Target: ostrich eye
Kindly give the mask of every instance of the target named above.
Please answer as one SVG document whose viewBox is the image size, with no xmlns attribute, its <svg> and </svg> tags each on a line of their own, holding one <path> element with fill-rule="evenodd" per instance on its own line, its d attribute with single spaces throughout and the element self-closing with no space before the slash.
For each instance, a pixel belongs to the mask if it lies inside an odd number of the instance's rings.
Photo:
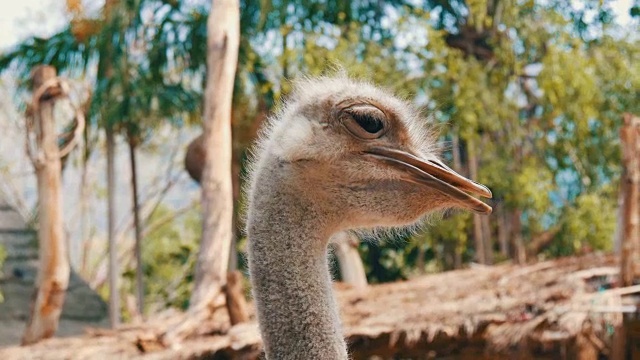
<svg viewBox="0 0 640 360">
<path fill-rule="evenodd" d="M 351 114 L 354 119 L 363 129 L 369 133 L 373 134 L 377 133 L 382 130 L 384 126 L 383 122 L 379 119 L 375 117 L 370 114 L 364 113 L 353 113 Z"/>
<path fill-rule="evenodd" d="M 377 107 L 367 104 L 355 105 L 343 110 L 345 115 L 343 118 L 343 122 L 346 128 L 354 135 L 363 139 L 375 139 L 380 137 L 385 133 L 386 118 L 385 114 L 379 109 Z"/>
</svg>

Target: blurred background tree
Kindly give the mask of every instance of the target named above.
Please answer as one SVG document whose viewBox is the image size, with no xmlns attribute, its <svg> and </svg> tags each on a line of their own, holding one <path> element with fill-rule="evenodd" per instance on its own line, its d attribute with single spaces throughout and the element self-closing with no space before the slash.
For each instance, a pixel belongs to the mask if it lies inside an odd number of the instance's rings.
<svg viewBox="0 0 640 360">
<path fill-rule="evenodd" d="M 628 19 L 623 25 L 607 1 L 590 0 L 577 3 L 562 1 L 453 0 L 391 1 L 261 1 L 241 0 L 241 45 L 234 93 L 233 132 L 235 202 L 241 210 L 241 185 L 247 151 L 262 122 L 291 88 L 290 79 L 306 75 L 332 74 L 339 65 L 351 75 L 383 85 L 413 101 L 441 133 L 443 156 L 455 169 L 490 186 L 494 193 L 494 216 L 483 218 L 452 212 L 443 214 L 444 221 L 416 234 L 402 234 L 378 243 L 362 242 L 360 249 L 370 282 L 391 281 L 427 272 L 458 268 L 471 261 L 489 263 L 512 259 L 519 262 L 533 258 L 611 249 L 617 206 L 617 183 L 621 172 L 617 133 L 624 111 L 640 114 L 640 50 L 637 33 L 640 17 L 638 3 L 631 7 Z M 90 125 L 87 130 L 87 153 L 104 140 L 99 134 L 108 126 L 134 150 L 167 124 L 172 129 L 193 126 L 199 117 L 206 58 L 206 21 L 209 1 L 151 0 L 119 1 L 107 1 L 119 14 L 108 22 L 104 16 L 87 15 L 71 0 L 69 27 L 47 39 L 31 38 L 0 57 L 0 70 L 14 69 L 25 79 L 32 65 L 50 63 L 68 76 L 91 78 Z M 178 295 L 168 295 L 148 284 L 147 291 L 157 295 L 144 303 L 183 306 L 192 277 L 195 232 L 187 222 L 191 215 L 152 232 L 143 231 L 142 272 L 146 280 L 168 285 L 171 274 L 179 274 Z M 152 218 L 178 210 L 164 205 L 141 221 L 143 228 Z M 238 266 L 244 267 L 243 240 L 238 229 Z M 127 267 L 125 279 L 133 281 L 131 269 Z M 100 66 L 108 61 L 109 71 Z"/>
<path fill-rule="evenodd" d="M 0 246 L 0 269 L 1 269 L 4 262 L 6 258 L 6 252 L 4 248 L 5 247 Z M 0 287 L 0 302 L 4 301 L 3 300 L 2 290 Z M 2 272 L 0 271 L 0 277 L 3 276 Z"/>
<path fill-rule="evenodd" d="M 0 59 L 0 67 L 15 66 L 14 70 L 24 77 L 39 63 L 51 64 L 59 70 L 77 78 L 88 77 L 92 83 L 90 100 L 87 108 L 89 124 L 86 128 L 84 161 L 88 161 L 102 130 L 106 133 L 108 193 L 109 198 L 108 227 L 110 254 L 110 270 L 120 273 L 117 265 L 114 198 L 117 191 L 112 180 L 115 176 L 113 163 L 116 143 L 113 137 L 117 134 L 125 135 L 129 150 L 132 173 L 132 198 L 136 239 L 134 247 L 137 261 L 137 287 L 138 310 L 142 312 L 143 299 L 142 270 L 140 246 L 142 230 L 140 222 L 136 172 L 136 150 L 153 132 L 161 123 L 181 125 L 198 114 L 200 95 L 194 90 L 200 87 L 192 84 L 194 73 L 188 69 L 202 67 L 204 60 L 195 64 L 188 61 L 189 51 L 181 41 L 178 28 L 182 22 L 189 21 L 176 6 L 165 7 L 161 1 L 128 1 L 108 0 L 97 17 L 90 17 L 84 11 L 81 1 L 69 0 L 67 6 L 71 19 L 67 28 L 47 39 L 32 38 L 20 45 Z M 112 291 L 112 308 L 119 308 L 118 291 Z M 112 272 L 110 287 L 117 289 L 117 277 Z M 112 313 L 112 322 L 118 324 L 117 315 Z"/>
</svg>

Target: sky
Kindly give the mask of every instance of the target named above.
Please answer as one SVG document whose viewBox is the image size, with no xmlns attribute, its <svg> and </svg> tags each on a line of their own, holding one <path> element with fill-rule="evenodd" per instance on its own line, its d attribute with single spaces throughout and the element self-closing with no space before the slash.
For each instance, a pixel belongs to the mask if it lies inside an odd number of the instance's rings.
<svg viewBox="0 0 640 360">
<path fill-rule="evenodd" d="M 69 19 L 65 12 L 66 0 L 20 0 L 15 1 L 5 0 L 0 2 L 0 51 L 5 50 L 33 35 L 42 36 L 50 35 L 61 29 Z M 619 24 L 626 24 L 630 21 L 629 12 L 633 0 L 603 0 L 613 8 L 617 15 Z M 82 0 L 85 9 L 91 12 L 103 7 L 104 0 Z M 579 6 L 584 1 L 572 0 L 573 6 Z"/>
<path fill-rule="evenodd" d="M 66 0 L 17 0 L 15 1 L 5 0 L 0 2 L 0 51 L 5 50 L 25 39 L 33 35 L 45 37 L 54 33 L 64 27 L 69 18 L 66 13 Z M 93 11 L 102 7 L 105 0 L 82 0 L 83 4 L 88 11 Z"/>
<path fill-rule="evenodd" d="M 14 45 L 20 41 L 32 35 L 45 36 L 53 33 L 62 27 L 67 19 L 64 15 L 65 7 L 65 1 L 56 0 L 20 0 L 16 1 L 4 1 L 0 2 L 0 50 L 4 50 Z"/>
</svg>

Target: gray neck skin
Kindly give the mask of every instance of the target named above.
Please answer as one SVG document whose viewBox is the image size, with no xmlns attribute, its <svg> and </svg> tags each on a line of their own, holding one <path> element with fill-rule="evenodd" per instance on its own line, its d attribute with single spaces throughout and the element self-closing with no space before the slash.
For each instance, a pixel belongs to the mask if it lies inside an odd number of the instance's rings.
<svg viewBox="0 0 640 360">
<path fill-rule="evenodd" d="M 321 212 L 312 202 L 302 198 L 295 189 L 288 189 L 277 179 L 285 179 L 284 175 L 276 170 L 265 170 L 269 176 L 259 176 L 256 180 L 258 185 L 254 191 L 248 216 L 249 266 L 260 328 L 268 359 L 316 359 L 339 360 L 348 358 L 335 299 L 333 295 L 326 254 L 328 240 L 331 235 L 326 229 L 328 214 Z M 262 178 L 269 178 L 271 182 L 264 182 Z"/>
</svg>

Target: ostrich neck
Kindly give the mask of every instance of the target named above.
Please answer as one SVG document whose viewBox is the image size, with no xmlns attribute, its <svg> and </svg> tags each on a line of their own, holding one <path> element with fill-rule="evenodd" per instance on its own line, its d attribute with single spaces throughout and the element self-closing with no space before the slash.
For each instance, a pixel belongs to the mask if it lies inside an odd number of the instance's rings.
<svg viewBox="0 0 640 360">
<path fill-rule="evenodd" d="M 329 236 L 322 221 L 323 217 L 310 201 L 305 202 L 295 192 L 281 189 L 277 186 L 263 184 L 255 193 L 248 219 L 249 253 L 249 265 L 258 318 L 267 356 L 270 359 L 348 359 L 346 347 L 342 334 L 336 302 L 333 295 L 326 253 Z"/>
</svg>

